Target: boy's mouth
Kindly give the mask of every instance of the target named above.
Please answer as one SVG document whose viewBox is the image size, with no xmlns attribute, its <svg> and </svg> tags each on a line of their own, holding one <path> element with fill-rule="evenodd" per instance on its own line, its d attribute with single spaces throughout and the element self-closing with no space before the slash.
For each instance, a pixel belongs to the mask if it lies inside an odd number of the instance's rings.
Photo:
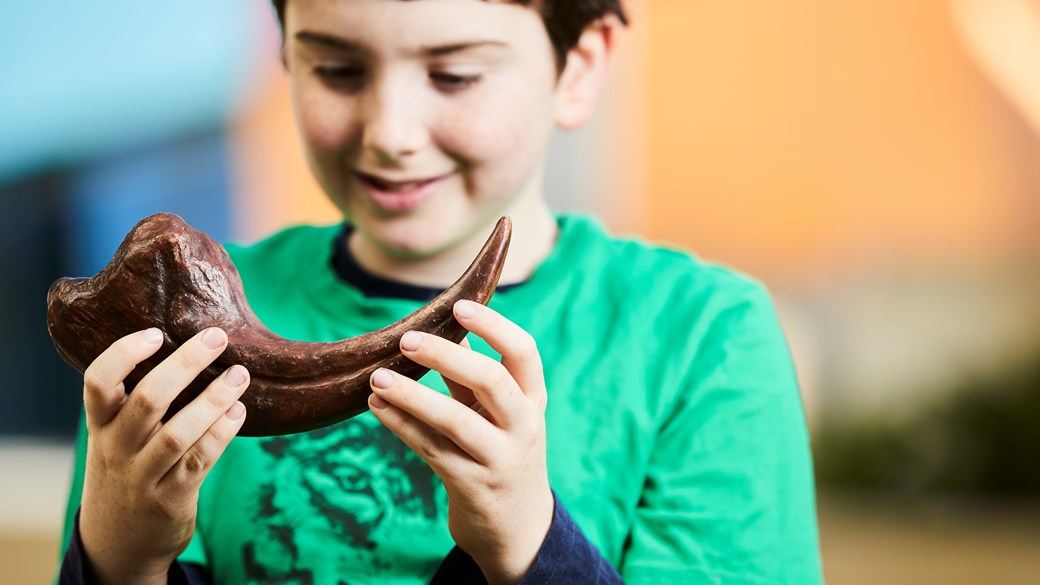
<svg viewBox="0 0 1040 585">
<path fill-rule="evenodd" d="M 439 187 L 452 173 L 431 178 L 392 180 L 357 171 L 356 176 L 371 200 L 376 206 L 386 211 L 399 212 L 412 210 L 428 200 L 437 191 Z"/>
</svg>

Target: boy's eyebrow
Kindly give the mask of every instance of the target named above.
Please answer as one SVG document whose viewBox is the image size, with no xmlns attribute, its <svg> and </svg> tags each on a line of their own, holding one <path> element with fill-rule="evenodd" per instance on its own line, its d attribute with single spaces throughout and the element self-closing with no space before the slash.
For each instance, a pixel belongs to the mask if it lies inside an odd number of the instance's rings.
<svg viewBox="0 0 1040 585">
<path fill-rule="evenodd" d="M 350 40 L 327 34 L 308 31 L 301 31 L 296 33 L 296 39 L 305 43 L 319 45 L 335 49 L 354 52 L 365 52 L 362 46 Z M 418 49 L 418 53 L 429 56 L 442 56 L 473 48 L 486 46 L 501 47 L 508 47 L 507 43 L 495 40 L 484 39 L 442 45 L 423 46 Z"/>
<path fill-rule="evenodd" d="M 419 52 L 431 56 L 441 56 L 466 50 L 471 48 L 488 46 L 499 47 L 508 47 L 506 43 L 494 40 L 476 40 L 473 41 L 436 46 L 421 47 Z"/>
<path fill-rule="evenodd" d="M 358 51 L 361 47 L 357 44 L 342 38 L 326 34 L 307 31 L 301 31 L 296 33 L 295 38 L 300 41 L 309 44 L 319 45 L 341 50 Z"/>
</svg>

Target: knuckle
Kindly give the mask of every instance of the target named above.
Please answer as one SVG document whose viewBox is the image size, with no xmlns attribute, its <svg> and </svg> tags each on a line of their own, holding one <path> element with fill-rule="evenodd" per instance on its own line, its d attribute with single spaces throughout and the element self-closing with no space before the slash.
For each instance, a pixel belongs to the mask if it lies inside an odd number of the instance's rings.
<svg viewBox="0 0 1040 585">
<path fill-rule="evenodd" d="M 139 389 L 131 394 L 134 399 L 138 410 L 147 415 L 152 415 L 164 412 L 167 406 L 148 389 L 138 388 Z"/>
<path fill-rule="evenodd" d="M 488 467 L 478 480 L 485 490 L 492 493 L 500 491 L 504 486 L 506 474 L 492 467 Z"/>
<path fill-rule="evenodd" d="M 174 433 L 167 432 L 161 434 L 161 445 L 163 449 L 169 452 L 180 453 L 185 451 L 188 446 L 182 438 Z"/>
<path fill-rule="evenodd" d="M 514 380 L 507 370 L 503 367 L 499 365 L 495 369 L 490 379 L 489 390 L 494 394 L 506 393 L 510 391 L 515 384 Z"/>
<path fill-rule="evenodd" d="M 438 440 L 436 436 L 432 436 L 428 434 L 423 434 L 417 444 L 416 452 L 427 464 L 431 464 L 439 458 L 440 449 Z"/>
<path fill-rule="evenodd" d="M 237 423 L 221 415 L 210 427 L 203 436 L 197 443 L 198 454 L 208 460 L 215 461 L 220 455 L 223 449 L 229 444 L 236 434 L 235 426 Z"/>
<path fill-rule="evenodd" d="M 503 360 L 511 364 L 521 365 L 528 370 L 541 371 L 542 365 L 540 353 L 535 338 L 526 331 L 521 330 L 513 340 L 510 348 L 507 352 L 503 354 Z"/>
<path fill-rule="evenodd" d="M 523 359 L 532 359 L 539 356 L 536 339 L 529 333 L 523 330 L 518 341 L 518 355 Z"/>
<path fill-rule="evenodd" d="M 218 390 L 220 384 L 214 384 L 201 393 L 201 396 L 205 401 L 211 410 L 223 412 L 230 406 Z"/>
<path fill-rule="evenodd" d="M 104 383 L 98 371 L 96 365 L 92 364 L 85 370 L 83 375 L 84 381 L 84 387 L 85 391 L 97 391 L 103 389 Z"/>
<path fill-rule="evenodd" d="M 189 477 L 193 477 L 205 471 L 208 467 L 208 458 L 198 449 L 189 449 L 182 458 L 182 463 L 184 471 Z"/>
<path fill-rule="evenodd" d="M 181 369 L 191 371 L 200 371 L 206 366 L 208 362 L 198 355 L 198 351 L 192 351 L 195 349 L 189 345 L 185 345 L 176 352 L 177 360 L 177 364 Z"/>
<path fill-rule="evenodd" d="M 130 364 L 138 362 L 137 356 L 131 352 L 128 346 L 128 340 L 124 338 L 113 344 L 110 348 L 116 359 L 122 363 Z"/>
<path fill-rule="evenodd" d="M 459 437 L 463 435 L 464 431 L 462 423 L 457 418 L 451 418 L 442 424 L 443 434 L 450 438 L 455 437 Z"/>
</svg>

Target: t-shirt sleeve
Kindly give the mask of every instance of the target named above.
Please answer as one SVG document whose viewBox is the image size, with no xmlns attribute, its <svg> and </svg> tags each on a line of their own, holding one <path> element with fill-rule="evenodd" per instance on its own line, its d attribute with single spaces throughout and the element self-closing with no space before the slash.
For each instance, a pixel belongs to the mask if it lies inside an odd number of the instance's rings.
<svg viewBox="0 0 1040 585">
<path fill-rule="evenodd" d="M 673 403 L 660 423 L 643 490 L 619 570 L 627 583 L 819 584 L 821 580 L 810 450 L 805 418 L 792 361 L 768 294 L 758 284 L 748 284 L 730 294 L 705 327 L 691 337 L 690 362 Z"/>
</svg>

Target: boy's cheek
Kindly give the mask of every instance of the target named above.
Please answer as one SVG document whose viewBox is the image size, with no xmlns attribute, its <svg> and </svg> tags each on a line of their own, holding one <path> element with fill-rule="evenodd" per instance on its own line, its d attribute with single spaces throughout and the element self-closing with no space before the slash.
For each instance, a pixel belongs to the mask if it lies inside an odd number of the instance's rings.
<svg viewBox="0 0 1040 585">
<path fill-rule="evenodd" d="M 496 107 L 492 104 L 478 104 L 444 120 L 442 136 L 452 138 L 445 147 L 466 158 L 477 162 L 497 160 L 505 157 L 522 159 L 539 156 L 547 146 L 552 129 L 551 110 L 544 107 L 536 107 L 519 100 L 511 100 Z"/>
<path fill-rule="evenodd" d="M 321 162 L 329 158 L 334 152 L 338 151 L 343 142 L 338 133 L 332 128 L 318 126 L 318 127 L 303 128 L 303 136 L 304 148 L 316 162 Z"/>
<path fill-rule="evenodd" d="M 351 111 L 343 101 L 332 98 L 313 83 L 302 79 L 293 84 L 292 104 L 297 127 L 307 148 L 320 150 L 337 149 L 348 142 L 357 125 Z"/>
</svg>

